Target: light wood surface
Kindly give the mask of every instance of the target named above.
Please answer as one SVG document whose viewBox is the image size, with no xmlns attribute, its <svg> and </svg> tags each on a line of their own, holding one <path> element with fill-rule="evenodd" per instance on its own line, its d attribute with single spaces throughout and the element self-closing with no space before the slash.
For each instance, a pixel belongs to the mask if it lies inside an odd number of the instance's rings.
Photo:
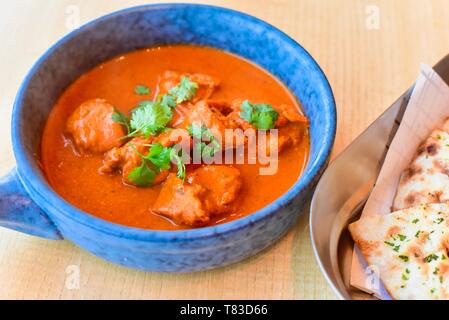
<svg viewBox="0 0 449 320">
<path fill-rule="evenodd" d="M 436 1 L 380 0 L 361 1 L 341 0 L 247 0 L 234 1 L 215 0 L 203 2 L 232 8 L 249 13 L 270 22 L 296 39 L 314 56 L 328 77 L 333 88 L 338 109 L 338 128 L 333 157 L 339 153 L 406 89 L 411 85 L 417 75 L 420 62 L 434 64 L 449 51 L 449 3 L 445 0 Z M 177 275 L 139 272 L 104 262 L 66 241 L 48 241 L 0 228 L 0 299 L 130 299 L 332 299 L 336 297 L 322 276 L 315 261 L 309 239 L 307 212 L 291 232 L 275 245 L 257 256 L 232 266 L 212 271 Z M 69 31 L 75 13 L 79 10 L 80 23 L 84 23 L 96 17 L 119 9 L 154 1 L 66 0 L 17 0 L 2 1 L 0 13 L 0 41 L 2 45 L 0 52 L 0 175 L 5 173 L 15 165 L 10 142 L 10 117 L 13 100 L 22 79 L 35 60 L 53 43 Z M 80 269 L 79 289 L 69 285 L 73 267 Z"/>
</svg>

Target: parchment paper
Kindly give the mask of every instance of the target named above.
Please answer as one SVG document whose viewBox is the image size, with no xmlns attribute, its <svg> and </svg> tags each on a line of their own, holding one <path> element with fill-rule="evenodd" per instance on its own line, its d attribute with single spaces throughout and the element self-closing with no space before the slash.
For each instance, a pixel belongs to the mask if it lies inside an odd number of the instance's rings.
<svg viewBox="0 0 449 320">
<path fill-rule="evenodd" d="M 449 116 L 449 88 L 436 72 L 429 66 L 422 64 L 420 68 L 420 73 L 416 83 L 401 123 L 388 151 L 376 183 L 369 197 L 362 213 L 362 217 L 367 215 L 378 214 L 384 215 L 390 213 L 401 173 L 410 164 L 415 153 L 420 144 L 430 135 L 433 130 L 439 128 Z M 351 285 L 376 296 L 381 299 L 391 299 L 378 277 L 376 267 L 369 268 L 359 249 L 355 246 L 351 271 Z"/>
</svg>

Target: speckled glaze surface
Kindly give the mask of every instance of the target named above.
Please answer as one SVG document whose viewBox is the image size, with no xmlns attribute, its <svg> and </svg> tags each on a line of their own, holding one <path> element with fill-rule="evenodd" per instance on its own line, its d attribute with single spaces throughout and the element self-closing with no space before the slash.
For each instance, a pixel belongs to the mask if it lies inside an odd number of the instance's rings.
<svg viewBox="0 0 449 320">
<path fill-rule="evenodd" d="M 331 89 L 323 73 L 309 54 L 296 42 L 275 28 L 255 18 L 235 11 L 211 6 L 184 4 L 169 4 L 144 6 L 128 9 L 100 18 L 69 34 L 46 52 L 38 61 L 25 79 L 17 96 L 13 112 L 12 127 L 12 138 L 17 167 L 0 181 L 0 225 L 31 234 L 51 239 L 67 239 L 98 256 L 115 263 L 148 271 L 187 272 L 220 267 L 243 259 L 259 252 L 281 237 L 296 221 L 302 211 L 327 163 L 334 139 L 336 124 L 335 105 Z M 99 219 L 72 206 L 52 191 L 40 170 L 37 159 L 42 128 L 55 101 L 65 88 L 82 74 L 104 60 L 136 49 L 168 44 L 190 44 L 211 46 L 234 53 L 250 60 L 268 70 L 286 84 L 300 100 L 311 123 L 311 148 L 310 159 L 304 174 L 286 194 L 273 203 L 249 216 L 229 223 L 205 228 L 181 231 L 151 231 L 122 226 Z"/>
</svg>

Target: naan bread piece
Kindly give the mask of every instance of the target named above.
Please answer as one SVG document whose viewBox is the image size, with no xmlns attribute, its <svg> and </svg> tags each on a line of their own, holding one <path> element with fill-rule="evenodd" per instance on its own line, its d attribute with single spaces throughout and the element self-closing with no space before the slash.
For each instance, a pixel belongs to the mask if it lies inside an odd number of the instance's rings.
<svg viewBox="0 0 449 320">
<path fill-rule="evenodd" d="M 418 149 L 414 159 L 409 167 L 402 173 L 394 201 L 392 210 L 394 211 L 416 206 L 420 204 L 437 203 L 441 203 L 449 201 L 449 120 L 447 120 L 442 129 L 434 130 L 430 136 Z"/>
<path fill-rule="evenodd" d="M 448 256 L 449 244 L 449 204 L 429 204 L 402 210 L 386 215 L 370 215 L 348 226 L 353 238 L 370 266 L 376 267 L 379 272 L 379 276 L 390 295 L 395 299 L 449 299 L 449 260 Z"/>
</svg>

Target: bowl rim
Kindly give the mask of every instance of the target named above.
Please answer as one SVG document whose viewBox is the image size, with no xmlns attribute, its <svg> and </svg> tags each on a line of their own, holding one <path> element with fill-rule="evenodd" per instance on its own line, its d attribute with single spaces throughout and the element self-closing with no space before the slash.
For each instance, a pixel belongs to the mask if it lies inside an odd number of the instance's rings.
<svg viewBox="0 0 449 320">
<path fill-rule="evenodd" d="M 41 197 L 41 201 L 55 208 L 57 213 L 100 232 L 123 238 L 154 242 L 167 241 L 171 242 L 201 239 L 237 231 L 272 216 L 283 206 L 299 194 L 307 190 L 321 170 L 327 163 L 335 139 L 337 118 L 335 101 L 331 87 L 324 73 L 312 56 L 298 43 L 292 38 L 269 23 L 248 14 L 231 9 L 211 5 L 180 3 L 169 3 L 165 4 L 149 4 L 122 9 L 99 17 L 70 32 L 55 43 L 36 61 L 21 84 L 13 106 L 11 126 L 12 130 L 11 138 L 15 157 L 20 178 L 26 189 L 31 189 L 29 194 L 38 193 Z M 97 217 L 74 206 L 57 194 L 50 186 L 46 180 L 39 175 L 33 167 L 20 137 L 22 118 L 18 116 L 23 105 L 23 97 L 32 77 L 42 63 L 49 56 L 62 44 L 77 36 L 79 32 L 113 17 L 120 16 L 139 11 L 155 11 L 172 8 L 176 9 L 189 8 L 194 8 L 210 10 L 216 13 L 225 13 L 234 15 L 262 26 L 299 51 L 310 64 L 314 72 L 322 84 L 325 99 L 324 104 L 328 106 L 328 110 L 330 117 L 325 144 L 320 146 L 320 150 L 316 158 L 308 162 L 309 169 L 307 175 L 301 175 L 289 190 L 270 204 L 244 217 L 222 224 L 195 229 L 179 230 L 151 230 L 117 224 Z M 52 220 L 53 211 L 48 215 Z"/>
</svg>

